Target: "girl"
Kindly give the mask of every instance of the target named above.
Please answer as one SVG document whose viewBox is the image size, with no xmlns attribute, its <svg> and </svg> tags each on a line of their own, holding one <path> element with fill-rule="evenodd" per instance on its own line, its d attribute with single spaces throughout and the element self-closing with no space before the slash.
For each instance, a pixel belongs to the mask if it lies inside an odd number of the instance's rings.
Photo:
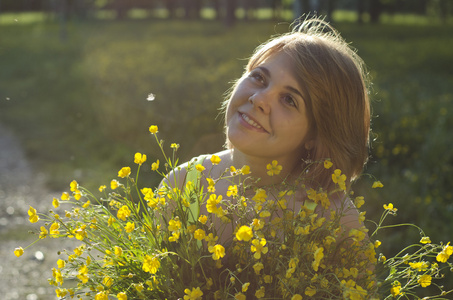
<svg viewBox="0 0 453 300">
<path fill-rule="evenodd" d="M 367 80 L 363 62 L 333 28 L 322 20 L 316 19 L 303 22 L 291 32 L 271 39 L 257 48 L 248 62 L 243 75 L 234 85 L 228 98 L 224 103 L 226 142 L 227 150 L 211 155 L 199 157 L 193 160 L 204 167 L 203 177 L 215 182 L 216 194 L 227 198 L 228 189 L 232 183 L 238 184 L 244 180 L 243 176 L 217 180 L 228 170 L 240 169 L 244 165 L 249 166 L 252 178 L 259 179 L 252 184 L 253 188 L 266 188 L 276 194 L 282 184 L 292 184 L 303 181 L 305 187 L 333 192 L 336 184 L 332 179 L 333 170 L 339 169 L 343 173 L 335 173 L 344 188 L 330 196 L 330 209 L 344 213 L 341 222 L 345 229 L 360 228 L 359 216 L 346 193 L 352 182 L 361 172 L 367 160 L 370 126 L 370 108 L 367 87 Z M 171 186 L 181 187 L 197 172 L 188 170 L 188 163 L 169 174 L 167 181 Z M 300 188 L 289 204 L 297 213 L 307 200 L 306 188 Z M 192 205 L 195 216 L 206 213 L 206 205 Z M 233 226 L 223 232 L 222 240 L 227 240 L 236 229 L 233 215 Z M 318 162 L 327 160 L 334 166 L 328 169 Z M 202 180 L 201 185 L 206 189 L 209 185 L 208 180 Z M 314 212 L 325 215 L 318 204 Z"/>
</svg>

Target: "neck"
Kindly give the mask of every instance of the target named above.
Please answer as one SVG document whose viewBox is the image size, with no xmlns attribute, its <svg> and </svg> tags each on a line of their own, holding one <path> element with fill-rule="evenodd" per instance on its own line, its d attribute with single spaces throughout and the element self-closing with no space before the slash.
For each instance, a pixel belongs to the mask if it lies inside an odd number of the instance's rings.
<svg viewBox="0 0 453 300">
<path fill-rule="evenodd" d="M 243 153 L 236 149 L 232 149 L 231 152 L 231 158 L 232 164 L 236 169 L 240 168 L 245 165 L 248 165 L 250 168 L 252 178 L 261 179 L 257 182 L 257 186 L 267 186 L 279 184 L 286 180 L 290 180 L 295 179 L 295 176 L 297 176 L 301 170 L 300 163 L 298 159 L 278 158 L 272 159 L 268 157 L 262 157 L 250 156 Z M 283 166 L 279 174 L 274 174 L 273 176 L 269 176 L 267 166 L 272 163 L 273 159 L 277 161 L 279 166 Z"/>
</svg>

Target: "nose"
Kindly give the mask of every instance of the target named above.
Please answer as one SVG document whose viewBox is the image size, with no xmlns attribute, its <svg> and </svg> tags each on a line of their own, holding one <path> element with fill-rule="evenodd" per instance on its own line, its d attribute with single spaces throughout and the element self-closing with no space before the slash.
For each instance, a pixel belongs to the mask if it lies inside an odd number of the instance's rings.
<svg viewBox="0 0 453 300">
<path fill-rule="evenodd" d="M 265 90 L 261 90 L 261 91 L 256 92 L 252 95 L 249 97 L 248 101 L 253 105 L 255 109 L 257 109 L 266 114 L 269 114 L 271 110 L 271 102 L 270 104 L 272 97 L 271 92 Z"/>
</svg>

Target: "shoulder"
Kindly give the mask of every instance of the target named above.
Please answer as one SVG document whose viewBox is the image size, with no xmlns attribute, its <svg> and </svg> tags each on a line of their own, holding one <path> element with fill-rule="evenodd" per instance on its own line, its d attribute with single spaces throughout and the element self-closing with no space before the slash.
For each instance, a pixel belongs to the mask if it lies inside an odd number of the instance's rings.
<svg viewBox="0 0 453 300">
<path fill-rule="evenodd" d="M 192 172 L 196 175 L 196 166 L 200 165 L 204 167 L 205 171 L 201 171 L 206 174 L 207 169 L 211 173 L 219 173 L 220 165 L 224 165 L 225 161 L 228 156 L 225 150 L 214 154 L 206 154 L 195 157 L 188 161 L 172 169 L 165 177 L 162 181 L 160 185 L 161 186 L 164 184 L 171 187 L 175 187 L 182 188 L 187 180 L 187 176 L 191 176 Z M 220 163 L 214 165 L 211 159 L 213 156 L 217 156 L 220 160 Z"/>
<path fill-rule="evenodd" d="M 341 214 L 340 224 L 345 232 L 349 232 L 352 229 L 361 229 L 364 225 L 361 219 L 361 215 L 359 211 L 355 206 L 351 199 L 345 195 L 339 196 L 333 197 L 330 201 L 330 207 L 327 211 L 323 211 L 319 204 L 316 209 L 317 212 L 326 217 L 326 213 L 334 212 L 337 214 Z"/>
</svg>

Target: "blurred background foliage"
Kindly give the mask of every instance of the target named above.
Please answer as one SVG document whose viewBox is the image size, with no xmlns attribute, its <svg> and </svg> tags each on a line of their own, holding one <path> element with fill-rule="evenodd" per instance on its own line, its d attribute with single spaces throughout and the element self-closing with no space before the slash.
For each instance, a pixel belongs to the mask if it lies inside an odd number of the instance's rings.
<svg viewBox="0 0 453 300">
<path fill-rule="evenodd" d="M 447 242 L 452 238 L 449 226 L 453 220 L 453 209 L 451 185 L 453 181 L 453 157 L 451 131 L 453 127 L 453 38 L 452 1 L 441 0 L 297 1 L 110 1 L 106 0 L 66 1 L 36 0 L 22 1 L 0 0 L 0 122 L 20 138 L 35 169 L 47 175 L 49 187 L 56 190 L 64 189 L 73 178 L 91 188 L 108 183 L 122 166 L 132 165 L 134 152 L 146 153 L 149 160 L 162 159 L 147 129 L 150 124 L 158 125 L 168 148 L 172 142 L 181 144 L 179 155 L 182 162 L 195 155 L 217 151 L 223 147 L 223 120 L 219 113 L 219 107 L 231 83 L 241 75 L 246 59 L 255 47 L 272 35 L 286 32 L 296 13 L 316 11 L 328 17 L 368 64 L 374 83 L 371 93 L 373 101 L 373 140 L 370 161 L 363 177 L 354 188 L 368 199 L 365 209 L 368 217 L 374 219 L 381 214 L 383 204 L 391 202 L 399 208 L 397 221 L 419 224 L 433 240 Z M 401 229 L 384 238 L 399 245 L 402 239 L 417 243 L 420 233 Z M 159 180 L 147 168 L 143 173 L 143 184 L 155 186 Z M 382 191 L 370 190 L 369 186 L 376 177 L 386 185 Z M 385 251 L 400 250 L 390 242 L 383 246 Z M 150 92 L 155 95 L 155 101 L 146 101 Z"/>
</svg>

